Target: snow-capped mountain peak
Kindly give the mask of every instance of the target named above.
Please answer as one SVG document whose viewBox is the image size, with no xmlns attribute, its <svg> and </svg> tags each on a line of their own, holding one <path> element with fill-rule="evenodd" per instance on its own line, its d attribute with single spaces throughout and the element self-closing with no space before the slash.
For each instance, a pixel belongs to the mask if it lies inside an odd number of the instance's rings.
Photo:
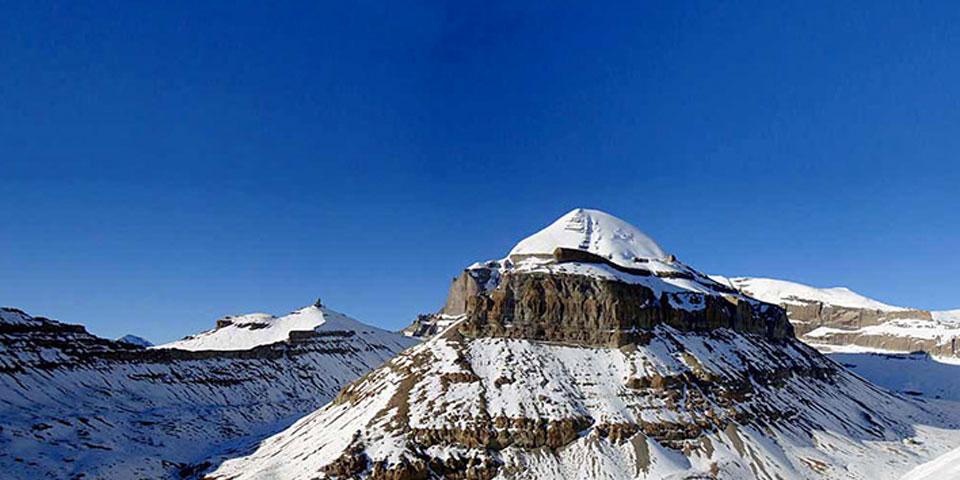
<svg viewBox="0 0 960 480">
<path fill-rule="evenodd" d="M 553 255 L 557 248 L 581 250 L 603 257 L 623 266 L 631 266 L 639 261 L 653 259 L 664 259 L 668 254 L 649 236 L 631 224 L 610 214 L 597 210 L 578 208 L 569 212 L 542 230 L 522 240 L 508 254 L 514 261 L 530 257 Z"/>
<path fill-rule="evenodd" d="M 390 333 L 364 324 L 318 303 L 304 307 L 284 316 L 276 316 L 264 313 L 254 313 L 236 316 L 227 316 L 217 321 L 216 328 L 172 342 L 154 347 L 158 349 L 205 350 L 244 350 L 264 345 L 293 340 L 321 331 L 365 331 L 373 334 L 390 335 Z"/>
</svg>

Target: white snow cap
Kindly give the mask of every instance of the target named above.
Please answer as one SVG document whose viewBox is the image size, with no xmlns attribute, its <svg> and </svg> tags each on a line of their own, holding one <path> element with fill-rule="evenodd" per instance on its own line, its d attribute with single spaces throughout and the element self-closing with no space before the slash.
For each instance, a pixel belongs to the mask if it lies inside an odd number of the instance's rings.
<svg viewBox="0 0 960 480">
<path fill-rule="evenodd" d="M 582 250 L 611 259 L 617 263 L 630 264 L 635 258 L 646 259 L 661 259 L 668 256 L 657 243 L 642 231 L 625 221 L 607 213 L 597 210 L 578 208 L 569 212 L 544 229 L 518 243 L 510 252 L 509 257 L 533 255 L 552 255 L 555 249 L 559 247 Z"/>
</svg>

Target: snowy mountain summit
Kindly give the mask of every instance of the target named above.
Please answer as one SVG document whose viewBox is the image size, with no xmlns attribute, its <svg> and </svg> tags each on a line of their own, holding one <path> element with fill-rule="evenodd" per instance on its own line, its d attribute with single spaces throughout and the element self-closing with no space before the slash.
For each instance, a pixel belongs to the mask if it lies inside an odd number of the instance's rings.
<svg viewBox="0 0 960 480">
<path fill-rule="evenodd" d="M 547 227 L 517 243 L 506 258 L 472 264 L 451 285 L 445 305 L 435 314 L 422 316 L 403 332 L 409 336 L 426 337 L 435 334 L 466 314 L 468 300 L 479 294 L 495 291 L 499 285 L 509 287 L 513 281 L 501 282 L 501 278 L 526 279 L 547 276 L 567 278 L 568 282 L 609 281 L 632 285 L 652 302 L 666 302 L 673 314 L 664 320 L 681 322 L 688 328 L 701 329 L 724 325 L 739 329 L 756 330 L 772 336 L 783 337 L 792 334 L 780 310 L 742 294 L 734 288 L 720 283 L 677 260 L 675 256 L 666 254 L 656 241 L 636 227 L 612 215 L 599 211 L 580 208 L 572 210 Z M 598 335 L 608 334 L 618 339 L 629 337 L 632 331 L 617 327 L 594 333 Z M 641 322 L 650 327 L 661 320 L 660 316 L 653 318 L 642 317 Z M 752 306 L 747 310 L 735 307 L 739 303 Z"/>
<path fill-rule="evenodd" d="M 681 263 L 634 226 L 602 212 L 577 209 L 520 243 L 503 259 L 474 263 L 455 279 L 441 312 L 416 324 L 406 333 L 431 337 L 341 390 L 337 398 L 243 456 L 222 463 L 207 476 L 217 480 L 308 478 L 335 479 L 687 479 L 893 479 L 960 442 L 957 407 L 918 402 L 889 393 L 852 374 L 796 339 L 784 309 L 752 298 Z"/>
<path fill-rule="evenodd" d="M 629 267 L 639 262 L 664 259 L 668 256 L 657 243 L 643 232 L 626 222 L 602 211 L 579 208 L 569 212 L 544 229 L 518 243 L 509 253 L 509 258 L 516 262 L 529 257 L 551 257 L 557 248 L 576 249 L 607 258 L 616 264 Z"/>
</svg>

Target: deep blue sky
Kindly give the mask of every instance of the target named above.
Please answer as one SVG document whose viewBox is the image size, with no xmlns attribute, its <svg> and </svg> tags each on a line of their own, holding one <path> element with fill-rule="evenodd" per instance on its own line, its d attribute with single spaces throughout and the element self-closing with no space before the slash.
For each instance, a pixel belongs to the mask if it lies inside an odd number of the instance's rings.
<svg viewBox="0 0 960 480">
<path fill-rule="evenodd" d="M 584 2 L 521 7 L 508 2 L 434 2 L 401 6 L 398 2 L 282 2 L 276 6 L 260 2 L 1 2 L 0 20 L 0 303 L 76 323 L 108 337 L 133 332 L 161 342 L 209 328 L 217 316 L 251 311 L 286 312 L 322 296 L 329 305 L 370 323 L 396 329 L 441 304 L 450 279 L 472 261 L 504 256 L 514 243 L 577 205 L 604 209 L 639 226 L 684 261 L 706 272 L 786 278 L 821 286 L 844 285 L 889 303 L 929 308 L 960 308 L 960 61 L 960 11 L 954 2 L 868 2 L 635 2 L 601 7 Z"/>
</svg>

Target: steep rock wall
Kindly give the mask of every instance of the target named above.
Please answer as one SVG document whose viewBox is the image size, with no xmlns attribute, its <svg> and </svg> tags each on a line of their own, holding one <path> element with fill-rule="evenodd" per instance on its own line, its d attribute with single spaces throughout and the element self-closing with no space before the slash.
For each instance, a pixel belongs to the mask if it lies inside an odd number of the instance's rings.
<svg viewBox="0 0 960 480">
<path fill-rule="evenodd" d="M 493 291 L 478 293 L 466 299 L 465 318 L 459 332 L 469 337 L 499 337 L 558 342 L 587 346 L 617 347 L 643 341 L 646 332 L 659 325 L 667 325 L 687 332 L 705 332 L 720 328 L 727 328 L 738 332 L 762 335 L 773 340 L 793 338 L 793 330 L 783 310 L 777 306 L 741 300 L 734 296 L 710 295 L 695 293 L 663 293 L 659 296 L 646 286 L 579 275 L 553 275 L 529 273 L 507 273 Z M 679 309 L 678 304 L 690 306 Z"/>
</svg>

